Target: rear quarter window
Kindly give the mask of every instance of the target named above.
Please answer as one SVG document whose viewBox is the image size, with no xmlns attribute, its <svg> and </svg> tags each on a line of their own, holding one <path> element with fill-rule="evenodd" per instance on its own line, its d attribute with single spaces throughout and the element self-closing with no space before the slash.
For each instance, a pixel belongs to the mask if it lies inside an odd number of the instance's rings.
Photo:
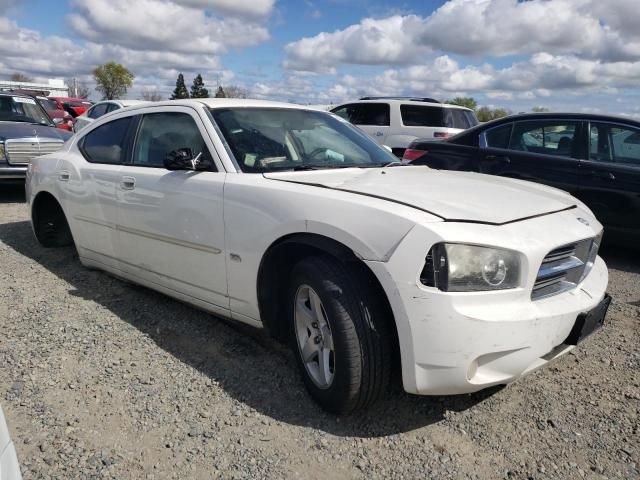
<svg viewBox="0 0 640 480">
<path fill-rule="evenodd" d="M 119 164 L 124 162 L 125 154 L 125 140 L 127 136 L 128 129 L 131 122 L 131 117 L 127 117 L 109 122 L 96 128 L 83 137 L 80 142 L 79 147 L 85 158 L 91 163 L 114 164 Z"/>
<path fill-rule="evenodd" d="M 406 104 L 400 106 L 400 110 L 402 119 L 402 123 L 406 126 L 437 127 L 444 127 L 443 108 L 439 107 L 416 105 L 410 105 Z"/>
</svg>

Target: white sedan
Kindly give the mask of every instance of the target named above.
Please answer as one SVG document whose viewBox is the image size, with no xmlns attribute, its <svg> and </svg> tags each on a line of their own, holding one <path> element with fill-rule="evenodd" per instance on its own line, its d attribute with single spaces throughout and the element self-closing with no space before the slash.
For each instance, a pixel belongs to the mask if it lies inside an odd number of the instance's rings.
<svg viewBox="0 0 640 480">
<path fill-rule="evenodd" d="M 363 408 L 382 396 L 400 371 L 405 391 L 418 394 L 459 394 L 513 381 L 567 351 L 602 324 L 609 303 L 607 267 L 597 253 L 603 228 L 587 207 L 568 194 L 545 186 L 491 176 L 399 166 L 395 158 L 360 131 L 335 115 L 295 105 L 236 99 L 202 99 L 137 105 L 101 118 L 68 141 L 62 151 L 35 159 L 28 170 L 27 194 L 35 236 L 45 248 L 74 244 L 82 263 L 154 289 L 221 316 L 243 321 L 291 343 L 306 387 L 323 408 L 340 414 Z"/>
</svg>

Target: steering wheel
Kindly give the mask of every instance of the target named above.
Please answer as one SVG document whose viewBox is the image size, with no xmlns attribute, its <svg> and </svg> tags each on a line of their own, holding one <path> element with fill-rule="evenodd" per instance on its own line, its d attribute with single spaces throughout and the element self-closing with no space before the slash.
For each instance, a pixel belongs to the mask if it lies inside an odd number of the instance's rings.
<svg viewBox="0 0 640 480">
<path fill-rule="evenodd" d="M 322 147 L 318 147 L 320 148 L 316 148 L 307 155 L 308 158 L 312 159 L 322 153 L 327 153 L 325 152 L 329 149 Z"/>
</svg>

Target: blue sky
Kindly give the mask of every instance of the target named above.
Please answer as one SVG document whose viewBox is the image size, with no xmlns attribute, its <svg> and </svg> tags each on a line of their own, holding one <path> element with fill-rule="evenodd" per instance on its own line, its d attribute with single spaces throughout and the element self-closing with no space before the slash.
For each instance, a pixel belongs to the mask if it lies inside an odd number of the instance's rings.
<svg viewBox="0 0 640 480">
<path fill-rule="evenodd" d="M 0 75 L 6 77 L 17 71 L 38 79 L 75 77 L 93 87 L 91 72 L 98 64 L 113 60 L 125 64 L 137 77 L 128 97 L 139 98 L 147 90 L 170 96 L 178 72 L 183 72 L 188 82 L 199 72 L 212 91 L 218 84 L 240 86 L 255 97 L 321 104 L 335 103 L 364 95 L 422 95 L 445 99 L 463 95 L 474 96 L 482 105 L 501 106 L 520 112 L 541 105 L 553 110 L 596 111 L 640 116 L 640 11 L 635 0 L 490 0 L 406 1 L 402 2 L 349 0 L 157 0 L 0 0 Z"/>
</svg>

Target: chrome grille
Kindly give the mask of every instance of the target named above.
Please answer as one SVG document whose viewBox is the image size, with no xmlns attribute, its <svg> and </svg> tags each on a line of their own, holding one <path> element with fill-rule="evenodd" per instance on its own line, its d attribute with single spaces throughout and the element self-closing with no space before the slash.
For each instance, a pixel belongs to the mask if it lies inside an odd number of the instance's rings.
<svg viewBox="0 0 640 480">
<path fill-rule="evenodd" d="M 8 163 L 13 165 L 28 164 L 35 157 L 55 152 L 62 147 L 64 141 L 48 140 L 40 140 L 36 138 L 32 139 L 9 139 L 5 141 L 5 150 L 7 157 Z"/>
<path fill-rule="evenodd" d="M 585 277 L 589 272 L 596 258 L 601 238 L 601 234 L 597 237 L 584 240 L 554 249 L 545 256 L 538 272 L 531 296 L 533 300 L 549 297 L 575 288 Z"/>
</svg>

